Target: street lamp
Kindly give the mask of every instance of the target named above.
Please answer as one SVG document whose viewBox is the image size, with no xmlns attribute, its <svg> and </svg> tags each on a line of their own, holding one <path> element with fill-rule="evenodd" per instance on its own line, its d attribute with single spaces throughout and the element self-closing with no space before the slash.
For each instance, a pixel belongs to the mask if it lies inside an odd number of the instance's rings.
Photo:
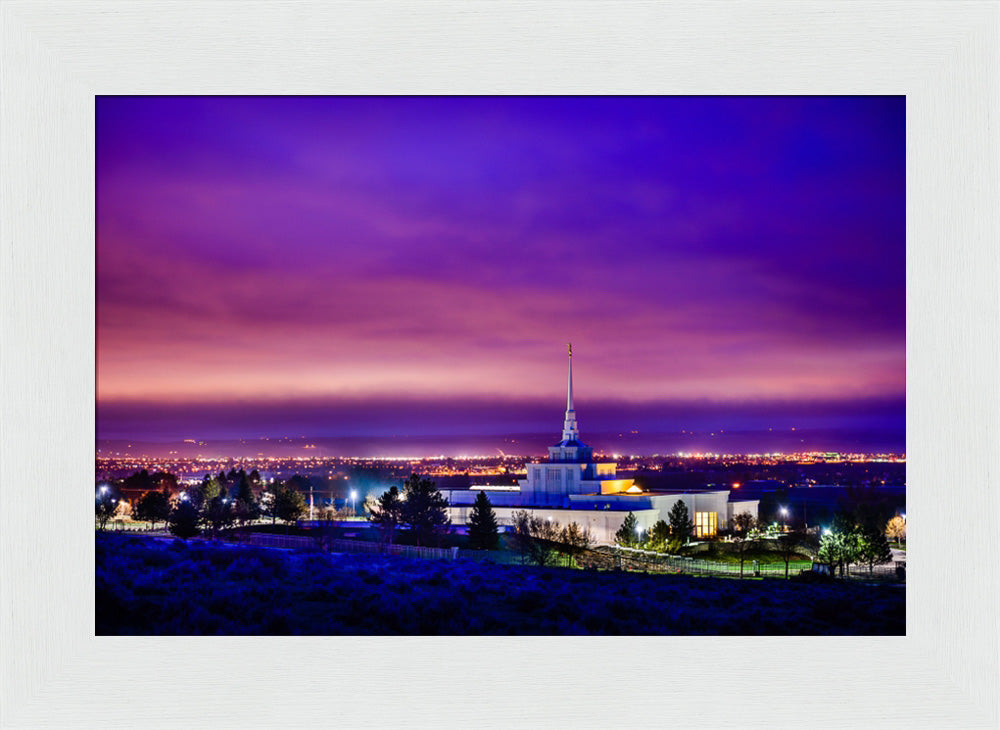
<svg viewBox="0 0 1000 730">
<path fill-rule="evenodd" d="M 788 512 L 787 508 L 783 506 L 781 507 L 780 508 L 780 512 L 783 518 L 783 532 L 786 527 L 785 522 L 787 518 Z"/>
<path fill-rule="evenodd" d="M 356 490 L 351 489 L 350 493 L 350 497 L 352 504 L 352 511 L 356 514 L 356 502 L 357 494 Z"/>
</svg>

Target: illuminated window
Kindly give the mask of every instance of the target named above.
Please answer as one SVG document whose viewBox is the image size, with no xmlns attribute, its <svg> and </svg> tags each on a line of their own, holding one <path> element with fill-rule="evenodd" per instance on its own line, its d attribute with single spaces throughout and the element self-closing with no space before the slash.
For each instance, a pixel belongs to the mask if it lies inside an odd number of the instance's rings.
<svg viewBox="0 0 1000 730">
<path fill-rule="evenodd" d="M 717 512 L 695 512 L 695 533 L 696 537 L 708 537 L 717 535 Z"/>
</svg>

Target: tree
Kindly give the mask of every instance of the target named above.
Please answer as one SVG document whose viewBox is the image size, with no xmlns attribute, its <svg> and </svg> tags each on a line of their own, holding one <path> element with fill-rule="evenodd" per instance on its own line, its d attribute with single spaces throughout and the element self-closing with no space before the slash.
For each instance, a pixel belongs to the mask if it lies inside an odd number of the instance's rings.
<svg viewBox="0 0 1000 730">
<path fill-rule="evenodd" d="M 835 575 L 836 567 L 840 564 L 842 548 L 842 537 L 839 533 L 835 533 L 831 531 L 825 531 L 821 537 L 817 553 L 817 557 L 818 561 L 829 566 L 831 575 Z"/>
<path fill-rule="evenodd" d="M 681 500 L 677 500 L 668 514 L 668 518 L 670 529 L 670 546 L 671 552 L 675 552 L 683 545 L 687 543 L 694 531 L 694 526 L 690 519 L 689 512 L 685 503 Z"/>
<path fill-rule="evenodd" d="M 103 485 L 97 490 L 95 505 L 95 514 L 99 529 L 103 531 L 106 527 L 107 523 L 115 513 L 118 505 L 119 497 L 118 491 L 109 485 Z"/>
<path fill-rule="evenodd" d="M 283 486 L 275 496 L 274 507 L 274 514 L 288 524 L 298 520 L 306 508 L 305 500 L 302 494 L 288 486 Z"/>
<path fill-rule="evenodd" d="M 202 482 L 202 499 L 207 502 L 219 496 L 223 491 L 222 482 L 216 479 L 209 479 Z"/>
<path fill-rule="evenodd" d="M 817 554 L 818 559 L 830 566 L 831 575 L 835 574 L 838 566 L 842 578 L 845 573 L 845 568 L 849 573 L 849 566 L 859 558 L 861 551 L 861 533 L 858 528 L 840 515 L 836 515 L 834 521 L 834 526 L 822 535 Z"/>
<path fill-rule="evenodd" d="M 272 482 L 262 491 L 260 501 L 260 506 L 262 513 L 272 518 L 272 525 L 274 525 L 277 517 L 277 513 L 275 509 L 277 497 L 284 487 L 284 483 L 273 479 Z"/>
<path fill-rule="evenodd" d="M 392 546 L 395 529 L 401 524 L 403 517 L 403 507 L 398 488 L 393 485 L 390 489 L 377 498 L 369 508 L 369 520 L 380 528 L 383 534 L 383 541 L 387 541 Z"/>
<path fill-rule="evenodd" d="M 886 526 L 885 533 L 889 538 L 894 539 L 898 547 L 906 538 L 906 520 L 902 517 L 898 515 L 888 521 Z"/>
<path fill-rule="evenodd" d="M 740 577 L 742 580 L 744 569 L 744 565 L 747 554 L 758 546 L 757 539 L 748 535 L 747 537 L 743 537 L 737 538 L 734 542 L 737 548 L 740 564 Z"/>
<path fill-rule="evenodd" d="M 651 548 L 659 552 L 666 551 L 670 536 L 670 531 L 668 523 L 661 518 L 651 527 L 649 535 L 649 541 Z"/>
<path fill-rule="evenodd" d="M 147 492 L 141 497 L 136 506 L 136 515 L 139 519 L 150 521 L 155 531 L 157 521 L 166 521 L 170 513 L 169 494 L 165 488 L 163 491 L 151 491 Z"/>
<path fill-rule="evenodd" d="M 202 520 L 210 529 L 213 538 L 217 538 L 223 529 L 232 525 L 235 520 L 232 501 L 225 497 L 217 496 L 205 503 L 202 513 Z"/>
<path fill-rule="evenodd" d="M 423 478 L 416 474 L 412 474 L 404 483 L 403 500 L 403 521 L 415 535 L 418 546 L 434 540 L 440 543 L 440 537 L 446 532 L 450 522 L 447 510 L 447 502 L 431 480 Z"/>
<path fill-rule="evenodd" d="M 784 560 L 786 569 L 785 573 L 786 581 L 789 577 L 789 567 L 791 558 L 796 555 L 799 542 L 798 536 L 793 533 L 786 533 L 779 536 L 778 541 L 779 552 Z"/>
<path fill-rule="evenodd" d="M 532 535 L 532 520 L 534 519 L 530 513 L 525 510 L 515 510 L 511 517 L 513 542 L 521 557 L 521 564 L 524 564 L 526 555 L 530 553 L 531 549 Z"/>
<path fill-rule="evenodd" d="M 859 545 L 858 558 L 868 564 L 869 573 L 873 572 L 874 565 L 889 563 L 893 559 L 891 550 L 884 530 L 874 529 L 867 529 L 860 532 L 858 541 Z"/>
<path fill-rule="evenodd" d="M 857 521 L 856 513 L 841 512 L 835 515 L 833 523 L 833 534 L 839 536 L 835 544 L 839 547 L 840 557 L 839 562 L 841 578 L 845 575 L 845 570 L 849 575 L 850 565 L 856 562 L 860 557 L 862 546 L 862 535 L 865 529 Z"/>
<path fill-rule="evenodd" d="M 311 529 L 312 536 L 319 549 L 328 552 L 335 536 L 335 522 L 337 518 L 337 510 L 332 506 L 318 507 L 318 518 L 315 525 Z"/>
<path fill-rule="evenodd" d="M 744 511 L 736 515 L 733 519 L 733 529 L 736 534 L 741 537 L 745 537 L 749 531 L 755 527 L 756 521 L 751 513 L 747 511 Z"/>
<path fill-rule="evenodd" d="M 562 546 L 562 551 L 572 559 L 594 546 L 595 540 L 591 532 L 589 527 L 582 528 L 577 522 L 572 522 L 561 530 L 559 537 L 559 542 Z"/>
<path fill-rule="evenodd" d="M 257 518 L 261 512 L 251 486 L 251 481 L 245 475 L 241 477 L 233 495 L 233 500 L 234 517 L 242 525 Z"/>
<path fill-rule="evenodd" d="M 560 550 L 560 530 L 558 524 L 550 519 L 542 519 L 524 510 L 518 510 L 512 516 L 514 540 L 522 556 L 522 562 L 525 555 L 529 556 L 532 561 L 542 567 L 552 564 Z"/>
<path fill-rule="evenodd" d="M 185 539 L 197 535 L 199 531 L 198 526 L 200 519 L 200 511 L 188 500 L 181 500 L 172 509 L 168 518 L 168 528 L 172 535 Z"/>
<path fill-rule="evenodd" d="M 619 528 L 615 535 L 615 543 L 624 547 L 633 547 L 638 543 L 637 535 L 638 523 L 634 514 L 630 511 Z"/>
<path fill-rule="evenodd" d="M 484 491 L 480 491 L 467 520 L 470 547 L 474 549 L 493 550 L 497 545 L 499 538 L 497 521 L 490 500 Z"/>
</svg>

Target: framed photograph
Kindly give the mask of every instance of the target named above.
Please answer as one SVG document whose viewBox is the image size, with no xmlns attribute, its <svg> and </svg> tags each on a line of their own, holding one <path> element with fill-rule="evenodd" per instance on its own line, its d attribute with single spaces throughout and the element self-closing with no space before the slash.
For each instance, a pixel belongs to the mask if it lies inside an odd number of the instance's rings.
<svg viewBox="0 0 1000 730">
<path fill-rule="evenodd" d="M 684 715 L 748 727 L 995 727 L 1000 719 L 995 538 L 989 521 L 1000 505 L 988 478 L 999 470 L 1000 392 L 996 357 L 1000 155 L 995 132 L 1000 81 L 1000 3 L 787 3 L 353 3 L 49 3 L 8 2 L 3 8 L 0 162 L 2 169 L 2 437 L 0 443 L 2 566 L 2 723 L 6 727 L 242 724 L 250 727 L 356 725 L 595 727 L 666 724 Z M 359 133 L 384 134 L 403 97 L 412 100 L 401 114 L 426 136 L 442 103 L 451 119 L 487 104 L 508 129 L 520 103 L 524 120 L 613 119 L 612 105 L 701 99 L 726 124 L 699 126 L 696 149 L 645 163 L 724 166 L 722 158 L 747 153 L 745 186 L 776 184 L 766 171 L 768 118 L 828 114 L 843 144 L 830 153 L 847 159 L 873 140 L 898 139 L 905 119 L 905 325 L 901 325 L 901 283 L 878 268 L 904 265 L 858 255 L 868 268 L 842 272 L 842 281 L 884 294 L 824 322 L 851 322 L 849 339 L 836 325 L 815 335 L 816 350 L 854 347 L 876 373 L 886 341 L 905 335 L 905 384 L 897 352 L 879 383 L 837 382 L 843 393 L 905 386 L 905 402 L 878 416 L 885 423 L 905 420 L 905 520 L 914 522 L 907 542 L 905 635 L 750 636 L 142 636 L 141 621 L 116 621 L 110 632 L 95 613 L 95 545 L 86 519 L 95 446 L 125 435 L 150 394 L 179 399 L 202 373 L 156 364 L 178 346 L 148 347 L 170 322 L 120 318 L 112 333 L 101 307 L 128 312 L 129 297 L 157 284 L 153 269 L 189 278 L 191 291 L 210 291 L 200 256 L 226 257 L 225 249 L 194 242 L 191 255 L 158 242 L 129 215 L 168 195 L 171 165 L 212 167 L 233 143 L 226 135 L 205 136 L 186 119 L 216 120 L 231 114 L 275 121 L 287 105 L 312 100 Z M 598 540 L 611 543 L 621 522 L 598 518 L 645 491 L 596 458 L 574 408 L 574 360 L 585 353 L 570 346 L 561 439 L 516 488 L 551 518 L 560 516 L 552 485 L 586 517 Z M 717 506 L 708 493 L 687 501 L 692 536 L 713 537 L 735 521 L 731 482 Z M 866 247 L 832 217 L 801 249 L 770 251 L 802 262 L 802 278 L 825 260 L 816 246 Z M 888 196 L 880 210 L 858 176 L 829 177 L 817 191 L 859 186 L 826 207 L 842 211 L 862 198 L 873 226 L 900 225 Z M 633 514 L 637 548 L 647 546 L 673 499 Z M 101 298 L 101 276 L 118 267 L 151 274 Z M 808 189 L 798 186 L 802 209 L 775 210 L 771 218 L 791 224 L 818 211 Z M 100 143 L 112 107 L 115 139 L 133 142 L 126 165 Z M 475 149 L 474 140 L 435 138 L 437 161 Z M 268 201 L 281 190 L 266 185 L 267 171 L 227 160 L 227 170 L 257 179 Z M 507 520 L 516 520 L 515 487 L 500 485 L 491 494 Z M 567 160 L 573 139 L 563 137 L 525 155 Z M 837 169 L 837 160 L 811 160 L 805 146 L 787 169 Z M 474 503 L 450 492 L 450 519 L 464 524 Z M 301 116 L 277 123 L 285 140 L 308 137 Z M 329 509 L 358 509 L 359 495 L 329 491 Z M 375 193 L 422 204 L 407 181 Z M 618 204 L 640 209 L 652 190 L 622 190 Z M 225 212 L 225 192 L 204 189 L 199 204 Z M 103 389 L 128 404 L 112 414 L 95 406 Z M 258 227 L 282 233 L 260 197 Z M 366 105 L 367 113 L 326 108 L 348 97 Z M 236 498 L 241 484 L 233 471 L 217 499 Z M 296 215 L 286 234 L 310 236 L 305 215 Z M 355 175 L 370 164 L 375 144 L 359 150 Z M 624 144 L 617 152 L 629 169 L 643 164 Z M 481 209 L 456 192 L 449 205 L 469 205 L 471 221 Z M 467 129 L 490 134 L 479 108 Z M 794 364 L 774 375 L 786 387 L 795 380 Z M 247 388 L 272 387 L 264 367 Z M 215 291 L 226 302 L 239 294 L 219 281 Z M 692 255 L 687 273 L 713 265 Z M 143 263 L 128 262 L 142 240 Z M 159 131 L 137 142 L 139 126 Z M 215 393 L 234 384 L 204 381 Z M 189 495 L 177 484 L 174 508 Z M 627 135 L 657 133 L 642 124 Z M 274 293 L 286 309 L 298 300 Z M 312 147 L 295 152 L 303 166 Z"/>
</svg>

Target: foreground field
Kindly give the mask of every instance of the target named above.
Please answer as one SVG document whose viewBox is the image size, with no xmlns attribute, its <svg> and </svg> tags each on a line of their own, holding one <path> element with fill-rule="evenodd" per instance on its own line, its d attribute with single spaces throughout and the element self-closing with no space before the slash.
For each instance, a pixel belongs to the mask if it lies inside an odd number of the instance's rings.
<svg viewBox="0 0 1000 730">
<path fill-rule="evenodd" d="M 98 634 L 732 634 L 905 634 L 905 588 L 894 586 L 791 583 L 779 580 L 745 581 L 672 575 L 650 575 L 417 560 L 379 556 L 302 553 L 261 548 L 220 546 L 99 533 L 96 544 L 96 630 Z"/>
</svg>

